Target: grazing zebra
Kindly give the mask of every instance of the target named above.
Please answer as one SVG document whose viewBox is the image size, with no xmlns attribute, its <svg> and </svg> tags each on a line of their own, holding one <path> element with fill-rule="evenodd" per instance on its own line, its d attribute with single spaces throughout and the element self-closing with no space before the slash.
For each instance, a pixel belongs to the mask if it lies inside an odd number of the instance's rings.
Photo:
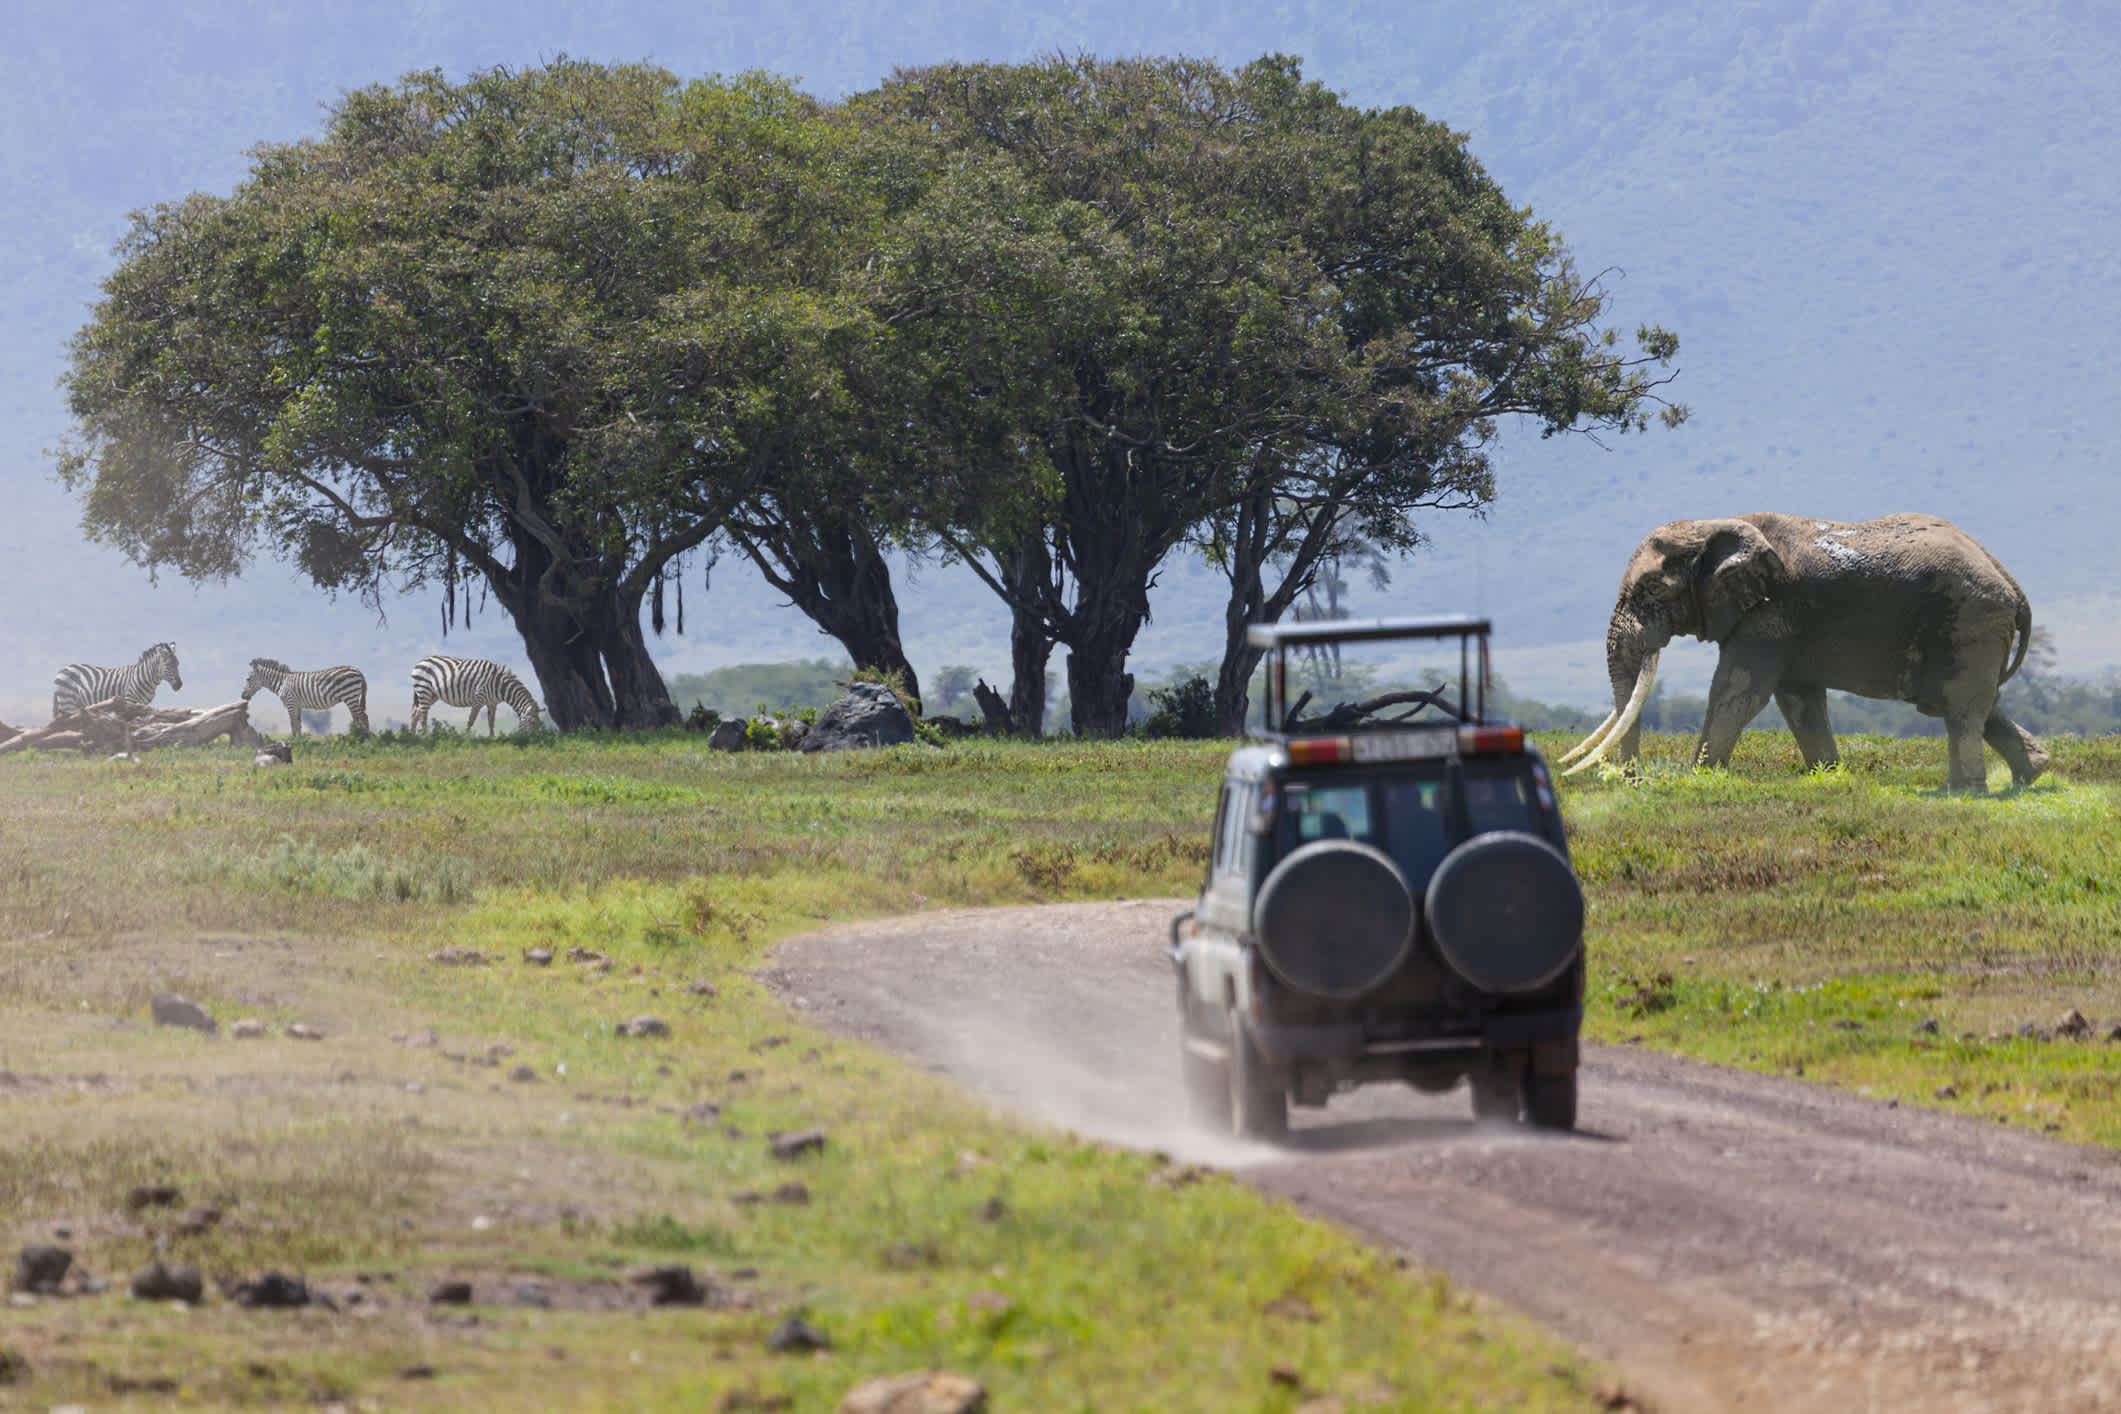
<svg viewBox="0 0 2121 1414">
<path fill-rule="evenodd" d="M 429 711 L 435 702 L 472 708 L 465 729 L 469 734 L 483 706 L 488 718 L 490 738 L 496 734 L 495 717 L 496 706 L 504 702 L 516 712 L 522 724 L 533 729 L 541 725 L 540 709 L 529 691 L 512 672 L 491 661 L 434 655 L 417 662 L 412 671 L 414 693 L 411 729 L 418 732 L 427 722 Z"/>
<path fill-rule="evenodd" d="M 365 736 L 370 730 L 366 709 L 366 681 L 359 669 L 343 665 L 303 672 L 292 671 L 282 662 L 267 658 L 253 658 L 242 696 L 246 702 L 261 690 L 275 693 L 289 712 L 291 734 L 298 737 L 302 729 L 301 716 L 303 709 L 328 710 L 335 705 L 345 704 L 351 714 L 353 732 Z"/>
<path fill-rule="evenodd" d="M 183 687 L 173 643 L 161 641 L 143 652 L 136 663 L 121 668 L 78 664 L 69 665 L 56 674 L 52 713 L 54 719 L 63 713 L 116 697 L 145 705 L 152 702 L 160 682 L 167 680 L 175 692 Z"/>
</svg>

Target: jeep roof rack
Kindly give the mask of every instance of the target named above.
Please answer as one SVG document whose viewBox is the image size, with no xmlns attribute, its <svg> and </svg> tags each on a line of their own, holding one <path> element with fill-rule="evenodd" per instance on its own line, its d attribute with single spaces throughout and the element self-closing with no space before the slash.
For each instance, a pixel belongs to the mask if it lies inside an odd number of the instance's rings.
<svg viewBox="0 0 2121 1414">
<path fill-rule="evenodd" d="M 1488 639 L 1493 627 L 1488 619 L 1470 614 L 1421 617 L 1313 620 L 1248 625 L 1247 644 L 1265 650 L 1268 665 L 1263 735 L 1276 740 L 1293 736 L 1392 728 L 1400 724 L 1395 719 L 1369 720 L 1366 712 L 1345 715 L 1355 706 L 1379 710 L 1388 706 L 1412 704 L 1411 712 L 1429 705 L 1451 714 L 1461 723 L 1484 725 L 1491 672 Z M 1322 715 L 1307 719 L 1297 716 L 1312 698 L 1308 690 L 1292 706 L 1288 693 L 1288 655 L 1291 648 L 1308 649 L 1343 643 L 1452 638 L 1459 639 L 1460 667 L 1457 702 L 1450 702 L 1441 688 L 1390 694 L 1370 704 L 1341 704 Z"/>
</svg>

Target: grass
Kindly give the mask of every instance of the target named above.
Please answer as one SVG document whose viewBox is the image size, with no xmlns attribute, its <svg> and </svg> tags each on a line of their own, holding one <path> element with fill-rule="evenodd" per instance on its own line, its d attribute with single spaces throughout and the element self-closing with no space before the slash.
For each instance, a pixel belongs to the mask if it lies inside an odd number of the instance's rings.
<svg viewBox="0 0 2121 1414">
<path fill-rule="evenodd" d="M 231 1407 L 298 1402 L 436 1409 L 773 1407 L 830 1409 L 859 1376 L 946 1365 L 978 1375 L 999 1408 L 1289 1409 L 1323 1394 L 1352 1409 L 1596 1408 L 1600 1371 L 1520 1323 L 1229 1180 L 1001 1120 L 922 1072 L 804 1026 L 750 975 L 774 939 L 823 921 L 931 907 L 1185 893 L 1199 878 L 1221 747 L 987 745 L 829 757 L 711 756 L 675 733 L 664 737 L 311 744 L 295 768 L 257 770 L 238 752 L 157 753 L 135 767 L 48 757 L 0 762 L 0 1200 L 25 1241 L 65 1228 L 82 1264 L 120 1282 L 160 1246 L 216 1275 L 297 1270 L 339 1298 L 343 1312 L 248 1313 L 221 1299 L 184 1314 L 106 1293 L 12 1310 L 0 1346 L 0 1407 Z M 713 1272 L 738 1305 L 635 1313 L 627 1276 L 672 1260 Z M 233 1042 L 148 1025 L 146 999 L 164 988 L 269 1025 L 268 1038 Z M 775 1356 L 762 1337 L 792 1311 L 831 1333 L 829 1356 Z M 475 1279 L 481 1301 L 460 1319 L 429 1309 L 426 1288 L 444 1275 Z M 770 1157 L 766 1135 L 813 1125 L 830 1133 L 824 1153 L 792 1164 Z M 620 1039 L 613 1023 L 646 1011 L 670 1022 L 666 1039 Z M 141 1184 L 180 1188 L 178 1209 L 126 1207 Z M 204 1233 L 181 1232 L 181 1214 L 210 1203 L 224 1215 Z M 322 1029 L 322 1042 L 282 1035 L 294 1020 Z M 529 1282 L 550 1305 L 513 1304 Z"/>
<path fill-rule="evenodd" d="M 1847 738 L 1840 769 L 1800 775 L 1788 737 L 1756 733 L 1729 771 L 1681 771 L 1689 739 L 1652 740 L 1641 777 L 1573 778 L 1567 798 L 1577 862 L 1591 902 L 1592 976 L 1588 1031 L 1599 1040 L 1646 1045 L 1752 1069 L 1796 1075 L 1904 1102 L 1936 1105 L 2085 1142 L 2121 1146 L 2121 1098 L 2112 1033 L 2121 1022 L 2121 877 L 2114 864 L 2121 823 L 2121 738 L 2055 740 L 2053 773 L 2026 789 L 2011 788 L 1999 768 L 1987 797 L 1945 793 L 1940 742 Z"/>
<path fill-rule="evenodd" d="M 999 1408 L 1289 1409 L 1321 1393 L 1352 1409 L 1596 1408 L 1599 1372 L 1530 1330 L 1224 1179 L 1007 1123 L 886 1057 L 806 1028 L 751 977 L 773 939 L 823 922 L 934 907 L 1189 893 L 1199 880 L 1222 747 L 1214 744 L 983 744 L 826 757 L 712 755 L 678 735 L 309 743 L 295 768 L 255 770 L 244 753 L 156 753 L 136 767 L 52 757 L 0 760 L 0 1202 L 25 1240 L 65 1225 L 90 1268 L 122 1277 L 162 1244 L 218 1274 L 299 1268 L 371 1315 L 150 1309 L 112 1294 L 14 1310 L 0 1340 L 0 1407 L 240 1406 L 312 1400 L 405 1408 L 602 1408 L 740 1407 L 746 1395 L 826 1409 L 861 1375 L 948 1364 L 979 1375 Z M 1979 799 L 1944 793 L 1941 743 L 1848 738 L 1840 771 L 1801 775 L 1787 737 L 1756 733 L 1728 772 L 1680 771 L 1688 741 L 1652 738 L 1640 778 L 1575 776 L 1563 788 L 1590 909 L 1589 1033 L 2105 1144 L 2121 1143 L 2112 1029 L 2121 1019 L 2121 883 L 2114 871 L 2121 741 L 2057 741 L 2051 778 Z M 671 1260 L 715 1271 L 748 1305 L 627 1314 L 627 1274 Z M 165 988 L 272 1025 L 269 1040 L 211 1040 L 146 1024 L 147 997 Z M 167 1181 L 226 1215 L 206 1233 L 178 1235 L 173 1214 L 125 1209 L 131 1187 Z M 798 1310 L 835 1338 L 827 1357 L 770 1356 L 764 1331 Z M 443 1274 L 481 1282 L 476 1324 L 444 1324 L 423 1299 Z M 792 1166 L 768 1156 L 765 1135 L 815 1124 L 831 1133 L 825 1153 Z M 649 1010 L 671 1022 L 669 1039 L 620 1040 L 613 1023 Z M 548 1291 L 549 1308 L 495 1300 L 524 1281 Z M 293 1020 L 319 1026 L 322 1043 L 278 1035 Z M 485 963 L 438 965 L 442 948 L 477 951 Z M 809 1201 L 773 1201 L 792 1179 Z"/>
</svg>

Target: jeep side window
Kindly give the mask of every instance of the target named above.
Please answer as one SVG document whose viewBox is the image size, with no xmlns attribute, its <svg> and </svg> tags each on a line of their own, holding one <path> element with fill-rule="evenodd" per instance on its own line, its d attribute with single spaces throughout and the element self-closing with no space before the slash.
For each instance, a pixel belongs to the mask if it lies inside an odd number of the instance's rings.
<svg viewBox="0 0 2121 1414">
<path fill-rule="evenodd" d="M 1218 818 L 1216 844 L 1212 867 L 1216 874 L 1228 874 L 1239 869 L 1249 837 L 1245 829 L 1254 787 L 1236 782 L 1225 782 Z"/>
</svg>

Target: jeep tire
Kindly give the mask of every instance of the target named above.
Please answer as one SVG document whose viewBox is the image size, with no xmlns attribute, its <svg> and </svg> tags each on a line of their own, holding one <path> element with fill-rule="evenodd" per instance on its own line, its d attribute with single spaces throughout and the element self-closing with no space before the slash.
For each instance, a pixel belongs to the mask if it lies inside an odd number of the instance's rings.
<svg viewBox="0 0 2121 1414">
<path fill-rule="evenodd" d="M 1578 1072 L 1573 1069 L 1561 1074 L 1540 1075 L 1535 1067 L 1528 1067 L 1523 1079 L 1523 1096 L 1525 1121 L 1535 1128 L 1568 1131 L 1576 1127 L 1578 1101 Z"/>
<path fill-rule="evenodd" d="M 1227 1065 L 1227 1099 L 1230 1131 L 1235 1137 L 1274 1143 L 1282 1141 L 1287 1135 L 1287 1097 L 1285 1079 L 1258 1052 L 1239 1016 L 1233 1010 L 1229 1019 L 1229 1059 Z"/>
<path fill-rule="evenodd" d="M 1475 1121 L 1485 1123 L 1504 1122 L 1513 1123 L 1519 1119 L 1523 1083 L 1501 1056 L 1491 1056 L 1483 1063 L 1477 1063 L 1467 1076 Z"/>
</svg>

